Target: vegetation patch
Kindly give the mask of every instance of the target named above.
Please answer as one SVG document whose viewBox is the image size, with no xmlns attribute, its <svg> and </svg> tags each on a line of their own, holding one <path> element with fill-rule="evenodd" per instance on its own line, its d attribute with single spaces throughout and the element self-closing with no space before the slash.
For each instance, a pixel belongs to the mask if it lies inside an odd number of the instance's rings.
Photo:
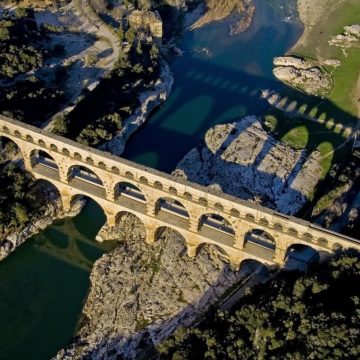
<svg viewBox="0 0 360 360">
<path fill-rule="evenodd" d="M 350 250 L 338 253 L 325 263 L 315 265 L 305 274 L 297 272 L 280 272 L 272 280 L 253 289 L 230 311 L 211 310 L 207 316 L 199 325 L 189 329 L 180 328 L 166 341 L 158 347 L 161 359 L 181 359 L 186 360 L 219 359 L 357 359 L 360 355 L 359 341 L 360 335 L 358 326 L 360 319 L 360 289 L 353 285 L 360 281 L 360 253 Z"/>
</svg>

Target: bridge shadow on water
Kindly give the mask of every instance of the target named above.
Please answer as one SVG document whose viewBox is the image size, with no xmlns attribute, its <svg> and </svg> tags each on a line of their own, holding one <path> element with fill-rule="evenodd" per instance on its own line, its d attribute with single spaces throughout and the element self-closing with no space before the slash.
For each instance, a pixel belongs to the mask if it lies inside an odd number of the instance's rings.
<svg viewBox="0 0 360 360">
<path fill-rule="evenodd" d="M 309 95 L 288 87 L 278 81 L 272 76 L 266 75 L 271 64 L 267 63 L 255 71 L 251 69 L 244 71 L 226 68 L 211 61 L 203 60 L 199 55 L 193 55 L 190 60 L 185 59 L 175 60 L 174 67 L 176 85 L 168 100 L 151 116 L 149 120 L 127 143 L 123 157 L 170 173 L 187 152 L 198 145 L 203 143 L 205 134 L 211 126 L 237 121 L 245 115 L 271 115 L 277 120 L 272 129 L 275 137 L 279 139 L 290 137 L 295 139 L 302 138 L 300 146 L 307 149 L 309 155 L 314 151 L 319 150 L 321 155 L 321 164 L 324 169 L 323 180 L 333 164 L 341 160 L 350 147 L 347 142 L 357 125 L 358 119 L 351 114 L 344 111 L 329 100 Z M 283 112 L 269 105 L 268 101 L 261 97 L 263 89 L 280 95 L 275 105 L 283 110 Z M 292 178 L 303 169 L 305 163 L 295 164 Z M 260 157 L 265 158 L 271 147 L 265 145 Z M 255 177 L 264 175 L 260 172 Z M 179 64 L 186 69 L 178 68 Z"/>
<path fill-rule="evenodd" d="M 56 221 L 53 225 L 28 240 L 6 259 L 0 263 L 0 305 L 1 310 L 0 323 L 1 337 L 0 358 L 5 360 L 26 358 L 32 360 L 49 359 L 62 347 L 71 341 L 89 286 L 89 275 L 93 264 L 103 253 L 113 249 L 115 245 L 111 242 L 102 244 L 95 241 L 95 236 L 106 220 L 101 208 L 90 200 L 80 214 L 74 218 Z"/>
</svg>

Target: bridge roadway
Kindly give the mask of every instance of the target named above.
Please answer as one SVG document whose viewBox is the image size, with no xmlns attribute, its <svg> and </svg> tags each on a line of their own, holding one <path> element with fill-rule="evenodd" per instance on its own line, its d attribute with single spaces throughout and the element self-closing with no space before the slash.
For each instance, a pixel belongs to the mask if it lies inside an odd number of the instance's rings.
<svg viewBox="0 0 360 360">
<path fill-rule="evenodd" d="M 282 265 L 285 261 L 289 251 L 296 245 L 308 246 L 317 251 L 328 253 L 339 248 L 360 248 L 360 241 L 325 229 L 300 219 L 282 214 L 223 193 L 213 193 L 210 189 L 173 176 L 80 144 L 6 117 L 0 115 L 0 137 L 9 139 L 16 143 L 22 155 L 25 168 L 33 174 L 35 178 L 49 181 L 58 189 L 65 209 L 69 209 L 76 195 L 84 195 L 94 200 L 103 208 L 109 226 L 116 226 L 123 214 L 132 213 L 142 221 L 146 230 L 146 241 L 150 243 L 156 240 L 165 228 L 170 228 L 180 233 L 186 242 L 189 256 L 195 256 L 201 245 L 208 243 L 215 245 L 227 254 L 231 263 L 237 266 L 244 260 L 252 259 L 266 263 Z"/>
</svg>

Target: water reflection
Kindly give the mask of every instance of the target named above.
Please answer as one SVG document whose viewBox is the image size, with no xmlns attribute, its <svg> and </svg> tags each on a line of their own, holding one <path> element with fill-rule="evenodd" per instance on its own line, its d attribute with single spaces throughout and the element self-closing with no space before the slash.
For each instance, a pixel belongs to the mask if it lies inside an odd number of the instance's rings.
<svg viewBox="0 0 360 360">
<path fill-rule="evenodd" d="M 50 359 L 58 349 L 66 345 L 72 338 L 89 284 L 89 273 L 94 262 L 105 252 L 114 247 L 113 243 L 99 243 L 94 240 L 96 235 L 105 221 L 102 210 L 91 200 L 77 217 L 60 221 L 39 234 L 30 239 L 0 264 L 0 359 L 5 360 L 23 359 L 32 360 Z"/>
</svg>

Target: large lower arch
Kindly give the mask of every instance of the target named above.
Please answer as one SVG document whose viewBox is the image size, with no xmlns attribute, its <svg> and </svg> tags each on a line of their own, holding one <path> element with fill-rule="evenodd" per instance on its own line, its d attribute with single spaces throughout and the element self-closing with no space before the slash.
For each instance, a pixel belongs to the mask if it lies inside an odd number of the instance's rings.
<svg viewBox="0 0 360 360">
<path fill-rule="evenodd" d="M 139 188 L 131 183 L 127 182 L 120 182 L 115 185 L 114 190 L 114 194 L 115 202 L 129 209 L 138 213 L 147 214 L 147 208 L 146 199 L 140 188 Z"/>
<path fill-rule="evenodd" d="M 146 228 L 144 222 L 138 216 L 131 212 L 125 211 L 121 211 L 116 215 L 115 226 L 111 231 L 115 234 L 112 236 L 113 240 L 121 241 L 132 240 L 146 240 Z"/>
<path fill-rule="evenodd" d="M 215 214 L 203 214 L 200 219 L 198 228 L 199 230 L 199 235 L 200 235 L 227 246 L 233 246 L 235 239 L 235 232 L 230 222 L 223 217 L 219 215 Z"/>
<path fill-rule="evenodd" d="M 168 197 L 162 197 L 157 200 L 155 207 L 155 214 L 156 218 L 172 225 L 188 230 L 189 228 L 189 214 L 185 207 L 178 201 Z"/>
<path fill-rule="evenodd" d="M 84 225 L 84 230 L 86 233 L 94 227 L 98 228 L 98 231 L 107 221 L 107 215 L 104 209 L 101 204 L 94 198 L 90 194 L 89 196 L 85 194 L 80 193 L 76 193 L 71 196 L 70 201 L 70 207 L 72 211 L 76 213 L 82 211 L 80 212 L 86 211 L 87 221 L 80 223 Z"/>
<path fill-rule="evenodd" d="M 292 244 L 286 249 L 285 262 L 285 268 L 290 269 L 288 270 L 296 269 L 305 271 L 309 264 L 320 261 L 320 256 L 319 252 L 312 247 L 308 245 L 302 244 Z"/>
<path fill-rule="evenodd" d="M 9 160 L 16 160 L 14 159 L 19 158 L 23 159 L 23 154 L 20 147 L 16 141 L 4 135 L 0 135 L 0 160 L 1 162 Z"/>
<path fill-rule="evenodd" d="M 42 175 L 55 180 L 59 180 L 60 178 L 59 173 L 59 169 L 58 165 L 52 156 L 46 152 L 42 150 L 38 149 L 33 149 L 30 154 L 30 160 L 32 168 L 34 171 Z"/>
<path fill-rule="evenodd" d="M 274 238 L 269 234 L 265 231 L 260 229 L 254 229 L 250 231 L 245 235 L 244 244 L 244 251 L 250 254 L 252 254 L 267 261 L 272 261 L 274 257 L 276 247 L 276 243 Z"/>
<path fill-rule="evenodd" d="M 72 187 L 76 188 L 98 197 L 102 198 L 106 198 L 106 192 L 102 180 L 91 170 L 86 167 L 79 165 L 74 165 L 69 168 L 67 175 L 67 178 L 69 183 Z"/>
</svg>

